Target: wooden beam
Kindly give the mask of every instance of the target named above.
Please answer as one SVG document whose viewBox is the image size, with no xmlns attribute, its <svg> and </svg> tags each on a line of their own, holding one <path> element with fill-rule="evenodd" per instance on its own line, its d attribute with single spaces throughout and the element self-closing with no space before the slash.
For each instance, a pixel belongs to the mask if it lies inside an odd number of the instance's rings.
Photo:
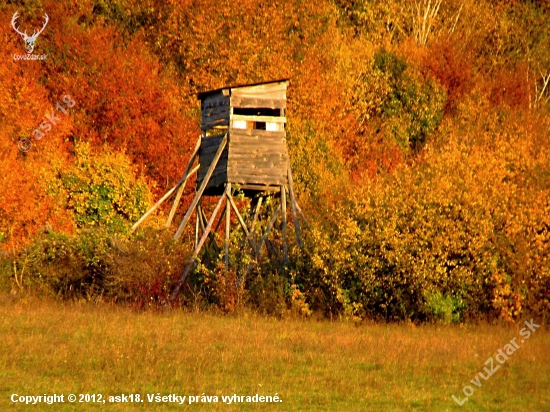
<svg viewBox="0 0 550 412">
<path fill-rule="evenodd" d="M 269 255 L 272 260 L 276 260 L 280 265 L 281 261 L 278 248 L 276 248 L 273 240 L 267 239 L 265 241 L 266 249 Z"/>
<path fill-rule="evenodd" d="M 170 296 L 169 301 L 171 302 L 175 299 L 187 277 L 192 270 L 197 264 L 197 257 L 209 234 L 216 217 L 223 203 L 223 201 L 226 196 L 221 196 L 216 206 L 201 238 L 197 245 L 182 274 Z M 227 188 L 225 193 L 227 194 Z"/>
<path fill-rule="evenodd" d="M 220 250 L 215 239 L 215 234 L 218 230 L 221 223 L 223 219 L 223 216 L 221 216 L 216 225 L 214 229 L 210 232 L 209 237 L 209 241 L 207 245 L 207 247 L 208 251 L 212 245 L 214 248 L 215 255 L 218 256 L 220 251 Z M 205 215 L 204 209 L 200 208 L 203 216 L 204 222 L 208 221 L 207 220 L 206 213 Z"/>
<path fill-rule="evenodd" d="M 198 213 L 195 213 L 195 229 L 194 244 L 193 248 L 197 248 L 196 247 L 198 244 L 199 239 L 199 235 L 200 221 Z"/>
<path fill-rule="evenodd" d="M 170 197 L 175 190 L 177 190 L 180 184 L 178 183 L 165 194 L 156 204 L 152 207 L 133 225 L 130 230 L 130 233 L 133 233 L 143 221 L 161 205 L 166 199 Z"/>
<path fill-rule="evenodd" d="M 203 131 L 207 131 L 207 130 L 215 127 L 216 126 L 228 126 L 229 124 L 229 118 L 223 118 L 218 120 L 212 121 L 210 121 L 201 125 L 201 130 Z"/>
<path fill-rule="evenodd" d="M 195 197 L 192 202 L 174 237 L 175 240 L 179 240 L 189 220 L 191 215 L 202 195 L 205 189 L 212 174 L 215 169 L 219 159 L 226 145 L 228 136 L 226 134 L 222 141 L 214 158 L 203 180 L 199 189 L 196 193 Z"/>
<path fill-rule="evenodd" d="M 263 201 L 263 197 L 261 195 L 258 199 L 254 212 L 253 219 L 251 225 L 251 230 L 250 228 L 251 235 L 254 239 L 255 233 L 255 227 L 261 206 Z"/>
<path fill-rule="evenodd" d="M 199 227 L 203 234 L 204 232 L 205 234 L 206 223 L 207 221 L 206 216 L 202 207 L 202 201 L 197 205 L 196 210 L 196 214 L 198 215 L 199 221 Z M 205 249 L 206 259 L 207 262 L 210 262 L 212 259 L 210 255 L 210 249 L 209 251 L 210 244 L 208 244 Z M 211 235 L 210 233 L 209 236 Z"/>
<path fill-rule="evenodd" d="M 275 209 L 274 213 L 267 226 L 262 236 L 255 249 L 255 254 L 256 259 L 260 259 L 259 258 L 260 251 L 263 244 L 267 239 L 267 237 L 272 229 L 277 219 L 278 215 L 280 211 L 280 207 Z M 253 263 L 251 260 L 247 266 L 245 272 L 243 276 L 247 275 Z M 266 242 L 266 247 L 267 249 L 268 247 Z M 270 252 L 268 248 L 268 253 Z"/>
<path fill-rule="evenodd" d="M 288 267 L 288 255 L 287 234 L 287 230 L 286 209 L 287 205 L 286 198 L 286 190 L 284 186 L 281 186 L 281 202 L 282 220 L 283 242 L 283 264 L 285 268 Z"/>
<path fill-rule="evenodd" d="M 234 210 L 240 224 L 243 230 L 253 249 L 254 251 L 256 247 L 254 242 L 250 236 L 250 233 L 247 228 L 243 218 L 242 217 L 237 207 L 232 198 L 231 193 L 226 191 L 226 194 L 230 203 Z"/>
<path fill-rule="evenodd" d="M 185 187 L 185 184 L 189 175 L 197 171 L 199 167 L 198 165 L 191 171 L 192 172 L 179 182 L 172 188 L 150 209 L 134 224 L 130 230 L 130 233 L 133 233 L 146 218 L 151 214 L 167 199 L 179 188 Z"/>
<path fill-rule="evenodd" d="M 279 192 L 281 187 L 277 186 L 258 185 L 250 184 L 243 184 L 241 185 L 240 186 L 241 190 L 251 190 L 265 194 L 261 192 Z"/>
<path fill-rule="evenodd" d="M 297 202 L 296 205 L 297 210 L 302 218 L 306 226 L 307 227 L 308 227 L 308 223 L 306 218 L 303 212 Z"/>
<path fill-rule="evenodd" d="M 231 107 L 244 108 L 273 108 L 273 109 L 286 107 L 286 99 L 268 99 L 248 97 L 241 97 L 231 96 Z"/>
<path fill-rule="evenodd" d="M 229 200 L 226 204 L 226 215 L 225 238 L 224 251 L 225 253 L 224 258 L 225 264 L 225 268 L 226 272 L 228 271 L 229 267 L 229 252 L 230 230 L 230 218 L 231 208 Z M 228 185 L 226 190 L 230 193 L 231 189 L 231 183 L 226 184 Z"/>
<path fill-rule="evenodd" d="M 180 188 L 176 194 L 176 197 L 173 204 L 171 209 L 167 220 L 164 227 L 168 228 L 170 226 L 178 206 L 182 195 L 185 188 L 185 182 Z M 199 151 L 202 141 L 202 136 L 199 136 L 195 147 L 193 151 L 189 162 L 184 173 L 184 178 L 186 182 L 187 177 L 193 173 L 188 173 L 190 168 L 192 165 Z"/>
<path fill-rule="evenodd" d="M 264 233 L 257 246 L 256 251 L 256 255 L 259 256 L 259 254 L 261 247 L 267 238 L 267 237 L 273 228 L 274 225 L 278 217 L 278 215 L 281 209 L 282 208 L 278 207 L 272 217 Z"/>
<path fill-rule="evenodd" d="M 289 193 L 292 212 L 295 229 L 297 243 L 301 248 L 303 245 L 301 238 L 301 232 L 297 214 L 297 204 L 294 192 L 292 175 L 290 166 L 290 162 L 288 162 L 288 169 L 287 171 L 288 175 Z"/>
</svg>

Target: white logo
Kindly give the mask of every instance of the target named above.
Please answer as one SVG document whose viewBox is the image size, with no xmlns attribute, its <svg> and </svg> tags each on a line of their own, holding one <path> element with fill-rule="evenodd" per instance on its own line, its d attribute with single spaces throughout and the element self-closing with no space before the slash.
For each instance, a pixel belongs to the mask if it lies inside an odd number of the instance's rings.
<svg viewBox="0 0 550 412">
<path fill-rule="evenodd" d="M 13 16 L 11 23 L 13 28 L 18 34 L 22 36 L 22 37 L 25 42 L 25 46 L 27 54 L 32 54 L 35 46 L 35 42 L 38 37 L 44 30 L 48 23 L 49 19 L 48 15 L 45 12 L 44 17 L 44 24 L 40 30 L 35 30 L 32 36 L 28 36 L 26 31 L 22 33 L 16 26 L 16 21 L 19 17 L 19 12 L 17 11 Z"/>
</svg>

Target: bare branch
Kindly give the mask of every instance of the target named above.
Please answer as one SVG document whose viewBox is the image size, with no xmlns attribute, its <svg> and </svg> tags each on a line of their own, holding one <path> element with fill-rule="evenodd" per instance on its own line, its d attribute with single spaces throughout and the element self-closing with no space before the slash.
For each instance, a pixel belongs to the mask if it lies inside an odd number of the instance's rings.
<svg viewBox="0 0 550 412">
<path fill-rule="evenodd" d="M 427 43 L 428 37 L 434 22 L 439 12 L 440 7 L 442 3 L 442 0 L 435 0 L 432 4 L 432 0 L 425 0 L 422 2 L 418 1 L 415 3 L 416 15 L 413 19 L 413 28 L 416 40 L 419 45 L 425 46 Z"/>
</svg>

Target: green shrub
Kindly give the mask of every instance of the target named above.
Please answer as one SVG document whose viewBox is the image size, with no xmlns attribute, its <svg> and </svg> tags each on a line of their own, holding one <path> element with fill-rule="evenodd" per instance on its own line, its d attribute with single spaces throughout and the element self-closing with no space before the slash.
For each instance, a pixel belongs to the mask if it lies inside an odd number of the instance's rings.
<svg viewBox="0 0 550 412">
<path fill-rule="evenodd" d="M 152 202 L 152 196 L 146 183 L 143 178 L 137 178 L 128 158 L 124 155 L 111 152 L 108 149 L 100 153 L 92 154 L 90 147 L 87 143 L 77 143 L 75 147 L 75 162 L 67 169 L 61 169 L 58 173 L 58 181 L 50 183 L 50 192 L 57 196 L 65 198 L 68 209 L 72 211 L 78 227 L 82 229 L 102 227 L 111 233 L 124 233 L 147 209 Z"/>
<path fill-rule="evenodd" d="M 539 136 L 523 129 L 522 118 L 515 125 L 505 125 L 514 132 L 492 135 L 476 137 L 476 143 L 464 144 L 464 138 L 451 137 L 438 148 L 426 148 L 422 160 L 394 171 L 391 175 L 364 183 L 362 187 L 349 189 L 338 206 L 314 220 L 305 245 L 304 258 L 296 270 L 301 288 L 312 308 L 347 317 L 426 320 L 435 319 L 451 322 L 483 317 L 513 320 L 531 313 L 541 317 L 550 315 L 548 292 L 550 267 L 547 255 L 550 245 L 548 214 L 549 185 L 537 180 L 548 167 L 547 135 L 542 130 Z"/>
<path fill-rule="evenodd" d="M 354 93 L 354 105 L 358 107 L 361 124 L 366 120 L 378 124 L 377 128 L 395 139 L 402 147 L 417 149 L 423 146 L 428 136 L 434 132 L 443 119 L 446 97 L 444 89 L 434 80 L 430 78 L 425 78 L 404 60 L 391 52 L 381 50 L 374 57 L 372 65 L 359 79 L 359 83 Z"/>
<path fill-rule="evenodd" d="M 23 289 L 29 289 L 64 298 L 93 300 L 104 299 L 114 302 L 127 302 L 141 307 L 165 302 L 175 282 L 181 274 L 185 257 L 189 255 L 188 246 L 175 242 L 169 232 L 150 229 L 141 230 L 131 239 L 114 236 L 105 230 L 96 228 L 82 231 L 72 236 L 54 232 L 44 233 L 36 238 L 34 242 L 15 258 L 18 273 L 25 272 L 23 280 L 16 280 L 12 270 L 9 275 L 14 283 L 20 282 Z"/>
<path fill-rule="evenodd" d="M 447 324 L 460 322 L 463 318 L 462 313 L 464 305 L 461 299 L 447 295 L 443 296 L 440 291 L 433 292 L 425 291 L 426 307 L 426 313 L 431 316 L 432 319 L 440 321 Z"/>
<path fill-rule="evenodd" d="M 108 268 L 105 259 L 108 248 L 108 239 L 104 231 L 98 230 L 88 230 L 72 236 L 56 232 L 44 233 L 36 237 L 33 243 L 21 252 L 17 260 L 17 268 L 19 273 L 23 272 L 26 274 L 20 285 L 25 289 L 31 289 L 66 298 L 90 298 L 102 293 L 102 285 Z"/>
</svg>

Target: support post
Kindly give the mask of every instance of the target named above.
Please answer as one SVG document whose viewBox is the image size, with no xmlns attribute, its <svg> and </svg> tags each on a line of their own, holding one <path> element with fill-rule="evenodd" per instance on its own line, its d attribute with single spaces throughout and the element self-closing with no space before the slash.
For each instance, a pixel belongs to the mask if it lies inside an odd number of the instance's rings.
<svg viewBox="0 0 550 412">
<path fill-rule="evenodd" d="M 250 235 L 250 233 L 247 228 L 245 223 L 232 197 L 230 192 L 226 192 L 228 199 L 228 200 L 233 208 L 234 211 L 243 230 L 253 249 L 254 251 L 255 247 L 255 244 Z"/>
<path fill-rule="evenodd" d="M 209 241 L 206 247 L 210 250 L 210 247 L 213 246 L 215 255 L 219 255 L 220 250 L 215 239 L 215 234 L 218 230 L 221 223 L 224 217 L 220 217 L 214 229 L 210 232 L 209 237 Z M 204 211 L 201 207 L 201 211 L 203 216 L 203 222 L 205 222 L 208 220 L 206 215 Z"/>
<path fill-rule="evenodd" d="M 263 196 L 260 196 L 258 200 L 255 208 L 252 222 L 250 232 L 253 239 L 255 242 L 255 234 L 256 224 L 263 200 Z"/>
<path fill-rule="evenodd" d="M 289 193 L 292 212 L 295 229 L 297 243 L 301 248 L 303 245 L 301 238 L 301 234 L 300 225 L 298 220 L 297 211 L 298 206 L 296 201 L 294 192 L 293 187 L 293 182 L 291 170 L 289 161 L 288 168 L 288 173 Z"/>
<path fill-rule="evenodd" d="M 199 215 L 196 211 L 195 216 L 195 229 L 194 246 L 194 250 L 198 244 L 199 238 L 199 228 L 200 224 Z"/>
<path fill-rule="evenodd" d="M 278 215 L 280 211 L 280 207 L 275 209 L 275 211 L 264 232 L 263 235 L 257 244 L 256 248 L 254 249 L 255 251 L 256 259 L 260 258 L 259 257 L 260 251 L 263 244 L 267 239 L 268 234 L 269 234 L 273 227 L 278 217 Z M 244 277 L 248 274 L 248 273 L 252 265 L 251 261 L 247 266 Z"/>
<path fill-rule="evenodd" d="M 171 294 L 168 300 L 171 302 L 175 299 L 187 277 L 193 269 L 197 263 L 197 257 L 209 234 L 216 217 L 223 203 L 225 196 L 221 196 L 215 208 L 202 236 L 195 249 L 185 268 L 183 273 Z M 227 187 L 225 192 L 227 194 Z"/>
<path fill-rule="evenodd" d="M 283 242 L 283 264 L 285 268 L 288 267 L 288 256 L 287 233 L 286 209 L 286 190 L 283 184 L 280 188 L 281 192 L 281 204 L 282 220 Z"/>
<path fill-rule="evenodd" d="M 278 217 L 280 211 L 280 207 L 278 207 L 272 217 L 264 233 L 257 246 L 256 250 L 256 254 L 258 257 L 261 248 L 263 244 L 267 238 L 268 235 L 271 231 Z"/>
<path fill-rule="evenodd" d="M 202 199 L 201 199 L 196 208 L 196 213 L 199 220 L 199 229 L 201 230 L 203 234 L 206 232 L 206 225 L 207 220 L 205 216 L 204 212 L 202 208 Z M 209 262 L 211 259 L 210 254 L 209 245 L 207 245 L 205 250 L 205 254 L 206 262 Z"/>
<path fill-rule="evenodd" d="M 225 250 L 224 249 L 225 255 L 224 253 L 225 268 L 226 272 L 228 271 L 229 267 L 229 252 L 230 230 L 230 222 L 231 206 L 229 201 L 227 201 L 226 204 L 226 215 L 225 238 L 225 242 L 224 246 Z M 229 194 L 231 190 L 231 183 L 227 183 L 227 190 Z"/>
</svg>

